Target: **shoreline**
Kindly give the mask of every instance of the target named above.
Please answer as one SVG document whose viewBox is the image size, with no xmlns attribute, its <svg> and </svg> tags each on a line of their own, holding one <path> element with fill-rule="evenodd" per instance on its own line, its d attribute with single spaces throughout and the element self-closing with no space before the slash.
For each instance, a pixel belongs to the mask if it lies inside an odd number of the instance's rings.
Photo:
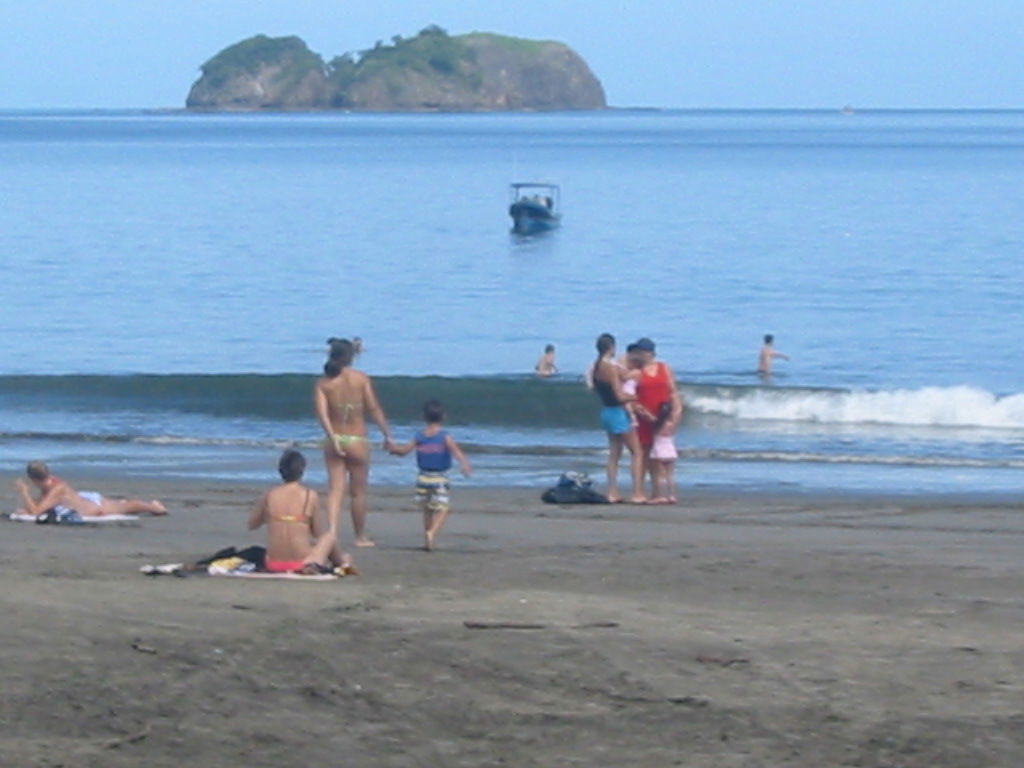
<svg viewBox="0 0 1024 768">
<path fill-rule="evenodd" d="M 680 483 L 697 490 L 767 493 L 942 494 L 982 488 L 1001 497 L 1024 496 L 1024 462 L 1014 449 L 1024 434 L 1012 395 L 1001 396 L 975 386 L 866 390 L 800 386 L 796 378 L 785 386 L 748 386 L 737 373 L 695 374 L 683 388 L 689 414 L 678 431 Z M 321 436 L 308 410 L 309 375 L 240 373 L 0 377 L 0 400 L 5 398 L 7 422 L 0 441 L 0 471 L 21 472 L 24 459 L 41 454 L 65 472 L 108 474 L 129 470 L 137 477 L 175 476 L 188 481 L 204 475 L 243 481 L 264 480 L 283 447 L 294 446 L 308 454 L 310 478 L 323 482 L 325 473 L 318 457 Z M 419 422 L 416 404 L 435 397 L 452 404 L 452 431 L 479 469 L 469 484 L 536 486 L 553 483 L 563 470 L 585 471 L 600 481 L 607 458 L 607 437 L 596 421 L 596 400 L 571 376 L 556 380 L 508 376 L 378 376 L 374 382 L 397 436 L 411 435 Z M 375 452 L 371 480 L 385 484 L 407 482 L 408 462 Z"/>
<path fill-rule="evenodd" d="M 543 507 L 571 506 L 584 509 L 623 508 L 660 508 L 682 512 L 692 505 L 737 501 L 748 503 L 760 500 L 774 504 L 851 504 L 890 503 L 917 506 L 945 507 L 982 506 L 1024 506 L 1024 493 L 973 490 L 954 493 L 919 491 L 868 491 L 849 489 L 813 489 L 737 486 L 678 486 L 680 503 L 676 505 L 637 505 L 626 503 L 611 505 L 568 505 L 542 504 L 539 497 L 548 486 L 525 486 L 496 483 L 468 485 L 461 484 L 462 478 L 453 469 L 452 490 L 455 496 L 485 494 L 534 500 Z M 122 477 L 112 470 L 107 472 L 60 472 L 60 476 L 80 490 L 96 490 L 114 497 L 136 496 L 146 498 L 177 494 L 182 489 L 205 486 L 219 494 L 226 491 L 251 494 L 254 499 L 277 482 L 276 475 L 268 471 L 266 482 L 210 477 L 158 474 L 133 474 Z M 374 496 L 381 495 L 387 498 L 403 494 L 412 499 L 414 479 L 411 475 L 408 483 L 371 482 L 369 489 L 372 510 Z M 0 492 L 1 512 L 9 511 L 17 498 L 12 489 L 6 493 Z M 0 472 L 0 488 L 10 489 L 14 480 L 24 475 Z M 326 483 L 308 479 L 303 482 L 324 497 L 327 491 Z M 602 478 L 591 475 L 597 490 L 604 492 Z M 552 474 L 550 486 L 557 480 L 557 474 Z"/>
</svg>

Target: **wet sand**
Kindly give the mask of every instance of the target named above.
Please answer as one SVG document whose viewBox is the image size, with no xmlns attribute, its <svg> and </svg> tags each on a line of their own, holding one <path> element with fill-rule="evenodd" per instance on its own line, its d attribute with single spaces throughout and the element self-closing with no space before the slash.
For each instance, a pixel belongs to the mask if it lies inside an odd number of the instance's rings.
<svg viewBox="0 0 1024 768">
<path fill-rule="evenodd" d="M 0 571 L 3 575 L 0 766 L 300 766 L 611 766 L 969 768 L 1024 765 L 1024 501 L 723 496 L 689 497 L 681 507 L 556 507 L 542 504 L 531 489 L 455 489 L 453 515 L 434 553 L 421 552 L 421 526 L 406 489 L 375 488 L 370 527 L 380 546 L 355 553 L 364 575 L 330 584 L 141 576 L 140 564 L 185 559 L 262 539 L 244 531 L 245 512 L 260 490 L 198 481 L 120 484 L 69 478 L 79 486 L 162 497 L 173 515 L 129 527 L 52 527 L 0 524 Z M 14 505 L 9 478 L 4 478 L 3 508 Z"/>
</svg>

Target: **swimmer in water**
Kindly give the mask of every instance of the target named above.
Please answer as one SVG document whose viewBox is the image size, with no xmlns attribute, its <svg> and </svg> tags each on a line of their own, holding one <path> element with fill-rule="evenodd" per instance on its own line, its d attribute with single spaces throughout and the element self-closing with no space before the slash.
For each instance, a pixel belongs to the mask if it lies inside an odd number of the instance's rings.
<svg viewBox="0 0 1024 768">
<path fill-rule="evenodd" d="M 770 334 L 764 335 L 764 344 L 759 353 L 757 373 L 761 376 L 768 379 L 772 374 L 773 361 L 777 358 L 785 360 L 790 360 L 789 356 L 779 351 L 774 348 L 774 337 Z"/>
<path fill-rule="evenodd" d="M 545 346 L 543 355 L 538 360 L 535 366 L 535 374 L 539 377 L 549 377 L 557 373 L 558 371 L 555 359 L 555 347 L 552 343 Z"/>
</svg>

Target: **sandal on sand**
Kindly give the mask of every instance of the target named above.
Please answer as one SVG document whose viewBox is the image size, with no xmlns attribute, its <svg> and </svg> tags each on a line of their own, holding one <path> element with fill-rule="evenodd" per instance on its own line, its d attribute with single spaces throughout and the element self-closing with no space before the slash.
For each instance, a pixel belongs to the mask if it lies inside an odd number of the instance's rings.
<svg viewBox="0 0 1024 768">
<path fill-rule="evenodd" d="M 158 575 L 184 575 L 184 563 L 169 563 L 161 565 L 145 565 L 140 567 L 140 572 L 144 574 L 153 576 Z"/>
</svg>

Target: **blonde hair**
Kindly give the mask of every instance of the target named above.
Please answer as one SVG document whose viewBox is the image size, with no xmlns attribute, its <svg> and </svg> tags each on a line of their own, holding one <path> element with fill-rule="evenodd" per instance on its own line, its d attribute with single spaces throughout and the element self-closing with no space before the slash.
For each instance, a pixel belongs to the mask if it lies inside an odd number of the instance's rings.
<svg viewBox="0 0 1024 768">
<path fill-rule="evenodd" d="M 36 460 L 28 463 L 26 470 L 28 477 L 34 480 L 44 480 L 50 476 L 50 471 L 46 463 L 40 460 Z"/>
</svg>

